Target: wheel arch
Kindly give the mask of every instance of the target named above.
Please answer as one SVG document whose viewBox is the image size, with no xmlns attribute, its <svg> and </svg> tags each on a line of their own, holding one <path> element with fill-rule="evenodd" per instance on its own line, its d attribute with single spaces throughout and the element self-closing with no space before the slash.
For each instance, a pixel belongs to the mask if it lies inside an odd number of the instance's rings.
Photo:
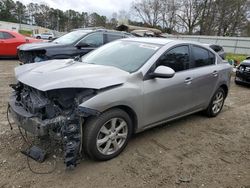
<svg viewBox="0 0 250 188">
<path fill-rule="evenodd" d="M 222 86 L 221 84 L 219 88 L 222 88 L 223 89 L 225 93 L 225 97 L 227 97 L 228 93 L 228 86 L 226 84 L 222 84 Z"/>
<path fill-rule="evenodd" d="M 135 112 L 131 107 L 124 105 L 117 105 L 105 110 L 104 112 L 112 109 L 120 109 L 124 111 L 128 114 L 132 121 L 133 130 L 132 131 L 133 134 L 136 133 L 136 132 L 138 128 L 138 120 L 137 116 Z"/>
</svg>

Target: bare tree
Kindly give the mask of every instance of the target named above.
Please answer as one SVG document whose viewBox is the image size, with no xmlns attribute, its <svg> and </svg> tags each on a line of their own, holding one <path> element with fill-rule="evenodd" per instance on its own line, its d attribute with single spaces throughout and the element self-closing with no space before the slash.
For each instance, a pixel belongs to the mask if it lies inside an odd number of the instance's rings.
<svg viewBox="0 0 250 188">
<path fill-rule="evenodd" d="M 177 20 L 177 14 L 179 7 L 180 9 L 180 4 L 178 0 L 161 0 L 161 11 L 162 25 L 163 29 L 167 30 L 171 34 L 176 26 Z"/>
<path fill-rule="evenodd" d="M 241 27 L 246 24 L 246 0 L 216 0 L 215 3 L 217 10 L 218 14 L 217 15 L 217 19 L 215 20 L 218 24 L 217 33 L 217 35 L 224 35 L 222 36 L 229 35 L 237 35 L 238 31 L 237 30 Z"/>
<path fill-rule="evenodd" d="M 183 27 L 184 27 L 187 33 L 189 34 L 193 34 L 194 30 L 198 25 L 199 27 L 200 19 L 202 14 L 203 6 L 203 1 L 201 0 L 182 0 L 181 3 L 181 8 L 180 8 L 178 16 L 179 20 L 178 24 Z"/>
<path fill-rule="evenodd" d="M 161 19 L 161 0 L 140 0 L 142 1 L 137 1 L 132 3 L 132 10 L 135 12 L 136 16 L 143 20 L 143 22 L 149 25 L 154 27 L 158 25 L 160 23 Z"/>
</svg>

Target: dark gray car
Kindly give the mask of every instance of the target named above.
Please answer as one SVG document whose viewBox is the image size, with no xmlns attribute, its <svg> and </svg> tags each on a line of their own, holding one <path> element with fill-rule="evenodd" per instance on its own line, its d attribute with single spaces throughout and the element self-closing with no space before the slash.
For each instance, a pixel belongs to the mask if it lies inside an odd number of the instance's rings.
<svg viewBox="0 0 250 188">
<path fill-rule="evenodd" d="M 18 82 L 15 86 L 9 102 L 11 113 L 17 125 L 38 136 L 53 135 L 63 138 L 65 146 L 66 165 L 75 164 L 75 159 L 82 147 L 86 154 L 97 160 L 107 160 L 115 157 L 124 149 L 131 135 L 178 118 L 200 111 L 205 111 L 210 118 L 218 115 L 222 109 L 230 85 L 231 67 L 228 63 L 223 61 L 219 55 L 209 48 L 199 43 L 155 38 L 130 38 L 116 41 L 103 46 L 83 57 L 81 62 L 70 60 L 53 60 L 42 63 L 29 64 L 18 67 L 15 71 Z"/>
<path fill-rule="evenodd" d="M 54 59 L 65 59 L 74 58 L 77 56 L 82 56 L 99 47 L 105 44 L 115 40 L 130 37 L 134 37 L 130 34 L 125 32 L 120 32 L 111 30 L 101 29 L 78 29 L 80 30 L 75 30 L 56 39 L 56 40 L 49 42 L 45 42 L 30 44 L 25 44 L 18 47 L 18 55 L 19 59 L 23 64 L 27 63 L 31 63 Z"/>
</svg>

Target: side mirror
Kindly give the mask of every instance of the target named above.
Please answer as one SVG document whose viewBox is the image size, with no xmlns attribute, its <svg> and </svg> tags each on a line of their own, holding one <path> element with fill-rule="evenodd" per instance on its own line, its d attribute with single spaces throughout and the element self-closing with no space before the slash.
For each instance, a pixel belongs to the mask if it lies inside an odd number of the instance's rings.
<svg viewBox="0 0 250 188">
<path fill-rule="evenodd" d="M 153 78 L 171 78 L 175 75 L 175 71 L 171 68 L 166 66 L 158 66 L 153 73 L 150 73 L 150 76 Z"/>
<path fill-rule="evenodd" d="M 80 42 L 77 44 L 76 45 L 77 48 L 86 47 L 90 47 L 92 46 L 88 44 L 83 42 Z"/>
</svg>

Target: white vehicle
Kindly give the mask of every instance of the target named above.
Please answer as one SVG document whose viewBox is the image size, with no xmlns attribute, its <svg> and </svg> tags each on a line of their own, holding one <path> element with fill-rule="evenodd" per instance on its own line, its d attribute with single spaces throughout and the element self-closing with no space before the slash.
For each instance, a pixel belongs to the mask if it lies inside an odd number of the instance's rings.
<svg viewBox="0 0 250 188">
<path fill-rule="evenodd" d="M 34 34 L 34 37 L 38 39 L 42 39 L 51 40 L 54 38 L 54 34 L 52 33 L 42 33 L 40 34 Z"/>
</svg>

